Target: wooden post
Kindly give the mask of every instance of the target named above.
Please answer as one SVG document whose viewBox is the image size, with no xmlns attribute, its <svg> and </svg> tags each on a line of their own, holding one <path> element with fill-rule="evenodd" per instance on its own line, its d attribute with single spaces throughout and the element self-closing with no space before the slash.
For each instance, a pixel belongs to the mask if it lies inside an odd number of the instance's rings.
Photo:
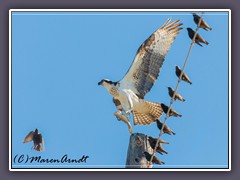
<svg viewBox="0 0 240 180">
<path fill-rule="evenodd" d="M 145 151 L 151 154 L 153 153 L 153 149 L 151 147 L 147 138 L 148 138 L 148 136 L 144 134 L 138 133 L 133 133 L 135 134 L 131 134 L 130 139 L 128 150 L 127 158 L 126 163 L 126 168 L 152 168 L 152 165 L 149 166 L 148 162 L 143 152 L 145 152 Z"/>
</svg>

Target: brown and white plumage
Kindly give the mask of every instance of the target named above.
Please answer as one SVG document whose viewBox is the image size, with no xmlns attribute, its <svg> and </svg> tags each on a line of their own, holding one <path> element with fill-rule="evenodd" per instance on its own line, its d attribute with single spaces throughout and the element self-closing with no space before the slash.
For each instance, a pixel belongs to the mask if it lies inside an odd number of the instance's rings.
<svg viewBox="0 0 240 180">
<path fill-rule="evenodd" d="M 114 98 L 114 102 L 119 112 L 123 112 L 127 114 L 133 112 L 134 121 L 134 125 L 139 124 L 145 125 L 156 121 L 163 113 L 162 108 L 160 103 L 151 102 L 144 100 L 144 96 L 150 91 L 154 83 L 158 77 L 163 63 L 168 52 L 173 42 L 181 29 L 181 23 L 177 20 L 171 23 L 169 18 L 164 24 L 151 35 L 148 39 L 144 41 L 140 47 L 139 47 L 133 62 L 125 76 L 121 80 L 117 82 L 113 82 L 105 79 L 101 80 L 98 84 L 104 86 L 108 91 Z"/>
<path fill-rule="evenodd" d="M 169 19 L 158 29 L 146 40 L 142 44 L 139 48 L 132 64 L 127 73 L 120 82 L 122 84 L 127 88 L 129 88 L 139 97 L 143 99 L 146 94 L 150 91 L 154 83 L 158 77 L 162 66 L 166 56 L 172 44 L 179 32 L 183 28 L 179 27 L 183 24 L 177 20 L 171 23 L 170 22 L 171 19 Z"/>
</svg>

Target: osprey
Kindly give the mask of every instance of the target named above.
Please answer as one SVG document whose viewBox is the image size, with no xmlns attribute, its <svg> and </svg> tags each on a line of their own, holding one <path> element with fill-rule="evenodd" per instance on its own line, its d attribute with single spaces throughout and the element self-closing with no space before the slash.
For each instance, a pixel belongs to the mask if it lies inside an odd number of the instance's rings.
<svg viewBox="0 0 240 180">
<path fill-rule="evenodd" d="M 150 91 L 155 81 L 158 77 L 163 63 L 166 55 L 176 37 L 181 29 L 182 23 L 179 23 L 180 19 L 170 23 L 171 19 L 170 18 L 158 29 L 147 39 L 142 43 L 137 52 L 134 60 L 128 71 L 124 77 L 120 81 L 114 82 L 110 80 L 106 79 L 101 80 L 98 84 L 104 86 L 113 97 L 113 101 L 118 110 L 118 114 L 124 114 L 129 115 L 131 112 L 133 115 L 134 126 L 138 124 L 143 125 L 149 124 L 156 121 L 156 119 L 160 118 L 163 112 L 162 108 L 160 103 L 151 102 L 144 100 L 144 96 Z"/>
</svg>

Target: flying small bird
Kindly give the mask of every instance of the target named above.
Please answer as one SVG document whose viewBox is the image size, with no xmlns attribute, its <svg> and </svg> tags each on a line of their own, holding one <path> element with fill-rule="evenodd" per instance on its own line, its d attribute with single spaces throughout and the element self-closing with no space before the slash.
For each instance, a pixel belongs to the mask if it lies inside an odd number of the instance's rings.
<svg viewBox="0 0 240 180">
<path fill-rule="evenodd" d="M 200 44 L 200 42 L 205 44 L 208 45 L 209 44 L 206 40 L 202 39 L 204 38 L 202 37 L 197 33 L 195 40 L 195 44 L 196 42 L 199 46 L 203 46 Z M 191 38 L 189 39 L 193 39 L 195 32 L 193 29 L 189 28 L 187 28 L 188 34 L 188 36 Z"/>
<path fill-rule="evenodd" d="M 153 164 L 157 164 L 161 165 L 162 164 L 166 164 L 163 162 L 155 156 L 153 156 L 152 162 Z M 152 155 L 145 151 L 144 154 L 148 162 L 149 160 L 150 162 L 151 158 Z"/>
<path fill-rule="evenodd" d="M 182 115 L 177 113 L 174 109 L 171 108 L 169 112 L 169 116 L 180 117 L 182 117 Z M 167 114 L 169 107 L 162 103 L 161 102 L 161 106 L 165 114 Z"/>
<path fill-rule="evenodd" d="M 208 29 L 211 30 L 213 29 L 206 23 L 207 22 L 202 19 L 201 20 L 201 21 L 201 22 L 199 27 L 204 29 L 204 30 L 208 31 Z M 199 17 L 196 13 L 193 13 L 194 21 L 198 26 L 198 24 L 200 19 L 200 15 Z"/>
<path fill-rule="evenodd" d="M 169 49 L 182 28 L 181 27 L 182 23 L 179 23 L 179 20 L 170 23 L 171 19 L 170 18 L 158 29 L 147 39 L 146 39 L 138 49 L 134 61 L 125 75 L 120 81 L 114 82 L 110 80 L 106 79 L 102 79 L 98 84 L 106 88 L 110 94 L 114 97 L 114 101 L 119 100 L 118 105 L 115 104 L 119 112 L 128 115 L 131 113 L 133 114 L 134 125 L 140 124 L 146 125 L 155 122 L 156 119 L 160 118 L 163 113 L 160 103 L 151 102 L 144 99 L 144 97 L 151 89 L 154 83 L 158 77 L 162 66 Z"/>
<path fill-rule="evenodd" d="M 186 82 L 190 84 L 191 86 L 192 83 L 190 79 L 185 72 L 183 72 L 182 77 L 181 79 Z M 175 72 L 178 78 L 180 78 L 180 76 L 182 72 L 182 71 L 179 66 L 176 66 L 175 68 Z"/>
<path fill-rule="evenodd" d="M 164 133 L 171 135 L 171 134 L 176 135 L 176 133 L 171 130 L 173 129 L 170 129 L 165 123 L 163 130 Z M 163 125 L 163 123 L 159 120 L 157 119 L 156 121 L 158 129 L 161 130 Z"/>
<path fill-rule="evenodd" d="M 174 100 L 179 100 L 184 102 L 185 100 L 180 94 L 176 92 L 175 95 Z M 168 93 L 171 98 L 173 97 L 175 91 L 170 87 L 168 87 Z"/>
<path fill-rule="evenodd" d="M 162 153 L 168 154 L 168 153 L 162 146 L 163 143 L 160 142 L 164 142 L 165 144 L 169 144 L 169 143 L 161 139 L 160 140 L 157 147 L 156 152 L 161 153 L 159 154 L 164 154 Z M 152 138 L 154 137 L 149 136 L 148 140 L 151 147 L 153 150 L 155 147 L 157 142 L 157 138 Z"/>
<path fill-rule="evenodd" d="M 44 150 L 44 142 L 41 134 L 38 133 L 38 129 L 36 127 L 35 131 L 33 131 L 29 132 L 29 133 L 25 138 L 23 142 L 24 143 L 31 142 L 32 140 L 34 144 L 33 149 L 37 151 L 42 151 Z M 41 147 L 41 143 L 42 145 L 43 147 Z"/>
</svg>

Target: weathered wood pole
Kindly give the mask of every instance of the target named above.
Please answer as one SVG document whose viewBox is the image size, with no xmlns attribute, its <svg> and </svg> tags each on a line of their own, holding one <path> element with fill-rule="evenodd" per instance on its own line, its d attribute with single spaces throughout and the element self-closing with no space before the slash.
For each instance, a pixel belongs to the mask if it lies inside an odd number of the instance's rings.
<svg viewBox="0 0 240 180">
<path fill-rule="evenodd" d="M 145 151 L 151 154 L 153 153 L 153 150 L 150 145 L 148 140 L 148 136 L 144 134 L 138 133 L 133 133 L 135 134 L 131 134 L 130 139 L 127 156 L 126 164 L 126 168 L 152 168 L 152 165 L 149 166 L 148 162 L 143 152 L 145 152 Z"/>
</svg>

